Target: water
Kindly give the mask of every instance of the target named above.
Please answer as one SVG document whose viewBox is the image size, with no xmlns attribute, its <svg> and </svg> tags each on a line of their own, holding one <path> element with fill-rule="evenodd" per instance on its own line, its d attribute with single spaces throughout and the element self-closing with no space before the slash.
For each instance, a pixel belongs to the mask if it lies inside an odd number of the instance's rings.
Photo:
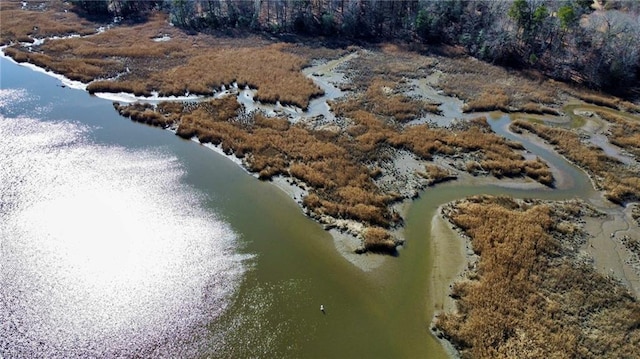
<svg viewBox="0 0 640 359">
<path fill-rule="evenodd" d="M 398 257 L 385 257 L 381 266 L 365 272 L 342 257 L 327 232 L 302 214 L 298 206 L 275 186 L 255 179 L 229 160 L 196 143 L 182 140 L 169 132 L 137 124 L 118 116 L 108 101 L 90 96 L 82 91 L 59 87 L 59 81 L 1 59 L 1 132 L 2 218 L 0 243 L 0 357 L 52 357 L 111 356 L 244 358 L 248 357 L 315 358 L 339 357 L 398 358 L 444 358 L 447 354 L 428 330 L 434 308 L 429 281 L 432 271 L 431 220 L 438 205 L 468 195 L 482 193 L 509 194 L 521 197 L 567 198 L 582 195 L 590 187 L 582 172 L 576 171 L 577 180 L 565 190 L 522 190 L 447 184 L 428 189 L 410 208 L 405 231 L 407 242 Z M 551 157 L 564 172 L 574 168 L 557 156 Z M 326 309 L 326 315 L 319 311 L 321 303 Z"/>
<path fill-rule="evenodd" d="M 237 253 L 237 235 L 224 220 L 204 206 L 204 194 L 183 183 L 184 170 L 175 156 L 161 150 L 131 150 L 119 146 L 98 144 L 88 138 L 92 127 L 73 121 L 60 120 L 46 121 L 25 116 L 47 117 L 53 104 L 31 107 L 39 98 L 25 89 L 5 88 L 5 74 L 0 92 L 0 150 L 4 154 L 0 160 L 0 292 L 0 347 L 4 357 L 81 357 L 146 356 L 153 353 L 163 357 L 193 356 L 199 352 L 195 343 L 205 337 L 207 324 L 224 313 L 240 283 L 250 257 Z"/>
</svg>

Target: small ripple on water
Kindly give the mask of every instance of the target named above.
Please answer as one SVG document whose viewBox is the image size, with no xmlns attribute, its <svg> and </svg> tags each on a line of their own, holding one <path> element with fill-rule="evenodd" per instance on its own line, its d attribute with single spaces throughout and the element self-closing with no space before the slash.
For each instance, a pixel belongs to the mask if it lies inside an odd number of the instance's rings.
<svg viewBox="0 0 640 359">
<path fill-rule="evenodd" d="M 100 146 L 86 141 L 87 128 L 67 122 L 44 122 L 32 119 L 0 117 L 0 256 L 0 357 L 130 357 L 134 356 L 175 357 L 195 356 L 207 332 L 206 325 L 224 313 L 243 276 L 248 258 L 237 253 L 237 236 L 226 223 L 203 208 L 203 196 L 182 184 L 183 170 L 175 157 L 151 151 L 133 152 L 123 148 Z M 24 94 L 1 90 L 0 110 Z"/>
<path fill-rule="evenodd" d="M 234 304 L 234 308 L 229 310 L 235 313 L 251 313 L 251 315 L 230 315 L 213 324 L 211 329 L 217 336 L 212 336 L 208 345 L 210 353 L 216 357 L 233 358 L 291 357 L 303 343 L 289 338 L 301 338 L 301 328 L 305 328 L 305 337 L 313 337 L 316 327 L 306 322 L 305 317 L 300 315 L 312 300 L 309 293 L 303 289 L 305 285 L 299 281 L 293 280 L 271 283 L 254 284 L 249 291 L 240 293 L 241 300 Z M 300 301 L 276 304 L 277 297 L 286 297 L 285 293 L 298 293 Z M 312 311 L 318 310 L 314 305 Z"/>
</svg>

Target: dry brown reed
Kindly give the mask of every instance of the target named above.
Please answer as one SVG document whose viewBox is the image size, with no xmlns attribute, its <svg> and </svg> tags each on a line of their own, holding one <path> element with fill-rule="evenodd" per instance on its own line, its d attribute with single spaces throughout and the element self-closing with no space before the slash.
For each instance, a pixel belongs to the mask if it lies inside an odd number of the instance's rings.
<svg viewBox="0 0 640 359">
<path fill-rule="evenodd" d="M 612 125 L 607 136 L 610 142 L 626 150 L 639 158 L 640 158 L 640 118 L 636 118 L 635 120 L 630 120 L 620 115 L 612 113 L 608 111 L 597 111 L 600 117 L 611 123 Z"/>
<path fill-rule="evenodd" d="M 513 149 L 522 149 L 521 145 L 507 140 L 492 132 L 484 117 L 469 121 L 463 128 L 451 130 L 442 128 L 432 128 L 427 125 L 413 126 L 387 140 L 393 147 L 408 149 L 425 159 L 431 159 L 433 155 L 439 154 L 444 155 L 452 155 L 456 153 L 464 153 L 477 152 L 479 161 L 475 164 L 469 164 L 467 170 L 474 174 L 480 171 L 486 171 L 497 177 L 514 177 L 527 176 L 541 183 L 549 186 L 553 185 L 553 177 L 547 165 L 540 160 L 527 160 Z"/>
<path fill-rule="evenodd" d="M 487 90 L 484 91 L 474 99 L 465 104 L 463 108 L 463 112 L 486 112 L 495 111 L 510 112 L 509 106 L 510 98 L 505 94 L 503 90 L 498 88 Z"/>
<path fill-rule="evenodd" d="M 364 248 L 368 251 L 375 252 L 392 253 L 396 251 L 397 244 L 392 235 L 386 230 L 382 228 L 376 227 L 370 227 L 365 230 L 363 234 L 364 242 Z"/>
<path fill-rule="evenodd" d="M 425 173 L 418 173 L 429 181 L 429 185 L 432 185 L 443 182 L 456 179 L 457 177 L 455 174 L 444 168 L 433 164 L 429 164 L 425 166 Z"/>
<path fill-rule="evenodd" d="M 619 109 L 619 105 L 621 100 L 618 98 L 606 95 L 599 94 L 593 93 L 587 93 L 579 91 L 576 91 L 571 94 L 588 103 L 594 104 L 600 106 L 611 108 L 617 110 Z"/>
<path fill-rule="evenodd" d="M 466 126 L 454 130 L 426 125 L 411 126 L 402 129 L 397 122 L 398 114 L 409 114 L 403 110 L 410 108 L 415 110 L 420 109 L 416 103 L 411 106 L 396 108 L 389 105 L 377 107 L 379 104 L 394 103 L 403 97 L 393 91 L 393 83 L 374 77 L 365 93 L 353 95 L 348 99 L 331 103 L 331 109 L 336 115 L 351 119 L 354 124 L 347 128 L 347 132 L 355 141 L 351 152 L 355 158 L 365 161 L 375 160 L 379 150 L 387 146 L 408 150 L 427 160 L 431 160 L 434 155 L 452 155 L 459 153 L 477 152 L 477 156 L 480 161 L 476 166 L 468 166 L 471 173 L 488 172 L 497 177 L 514 177 L 527 176 L 550 187 L 554 181 L 551 171 L 542 160 L 527 160 L 520 154 L 513 150 L 522 150 L 521 145 L 508 141 L 492 132 L 485 118 L 479 118 L 468 122 Z M 420 113 L 415 112 L 407 118 L 413 118 Z M 395 111 L 399 112 L 390 116 Z"/>
<path fill-rule="evenodd" d="M 410 98 L 399 93 L 397 83 L 379 78 L 374 78 L 361 99 L 362 106 L 369 111 L 378 115 L 390 117 L 401 123 L 410 121 L 419 117 L 425 112 L 429 112 L 439 114 L 440 112 L 437 104 L 431 104 L 423 101 Z"/>
<path fill-rule="evenodd" d="M 553 109 L 557 101 L 559 93 L 558 88 L 553 81 L 542 81 L 538 79 L 532 79 L 496 66 L 470 58 L 450 58 L 437 62 L 436 69 L 443 72 L 437 85 L 447 94 L 458 97 L 466 102 L 463 111 L 468 112 L 482 112 L 493 111 L 539 113 L 556 115 L 557 111 Z"/>
<path fill-rule="evenodd" d="M 585 102 L 599 106 L 606 107 L 615 110 L 619 110 L 631 113 L 640 113 L 640 105 L 625 100 L 611 95 L 582 88 L 572 88 L 565 85 L 565 92 Z"/>
<path fill-rule="evenodd" d="M 561 112 L 553 108 L 542 105 L 538 103 L 529 102 L 522 105 L 517 111 L 527 113 L 529 114 L 548 115 L 558 116 L 561 115 Z"/>
<path fill-rule="evenodd" d="M 381 44 L 379 50 L 360 52 L 358 57 L 348 62 L 345 67 L 349 75 L 349 82 L 348 86 L 350 90 L 365 91 L 376 78 L 382 78 L 399 84 L 404 78 L 423 78 L 428 76 L 432 71 L 436 60 L 431 57 L 420 55 L 414 52 L 409 51 L 405 51 L 397 45 L 389 44 Z"/>
<path fill-rule="evenodd" d="M 153 126 L 167 128 L 175 122 L 176 118 L 174 115 L 165 116 L 161 112 L 155 111 L 152 105 L 148 104 L 144 104 L 120 105 L 118 102 L 114 103 L 114 107 L 121 116 L 127 117 L 136 122 L 144 123 Z"/>
<path fill-rule="evenodd" d="M 481 161 L 477 168 L 469 167 L 475 173 L 483 169 L 498 177 L 516 177 L 526 175 L 548 186 L 553 185 L 553 177 L 547 166 L 540 160 L 526 160 L 513 150 L 523 148 L 519 145 L 494 134 L 484 118 L 475 119 L 459 129 L 432 128 L 428 125 L 410 126 L 402 130 L 395 124 L 362 109 L 367 107 L 368 100 L 372 95 L 353 96 L 347 100 L 331 103 L 332 110 L 338 115 L 351 119 L 355 124 L 346 130 L 356 141 L 355 153 L 361 153 L 370 158 L 374 152 L 386 145 L 390 145 L 396 148 L 407 149 L 425 159 L 430 160 L 435 154 L 450 155 L 457 153 L 479 152 Z M 373 80 L 378 84 L 384 84 L 384 82 Z"/>
<path fill-rule="evenodd" d="M 196 137 L 201 141 L 220 145 L 225 153 L 245 159 L 249 170 L 258 173 L 261 179 L 268 179 L 279 174 L 296 178 L 311 187 L 310 194 L 304 200 L 304 204 L 314 216 L 327 216 L 354 220 L 371 225 L 385 227 L 398 223 L 399 217 L 388 209 L 388 204 L 398 200 L 396 196 L 382 193 L 372 180 L 368 168 L 354 160 L 347 149 L 336 144 L 345 143 L 332 136 L 315 131 L 311 131 L 299 125 L 291 125 L 285 118 L 269 118 L 259 113 L 243 114 L 234 96 L 226 97 L 196 104 L 191 104 L 188 108 L 168 103 L 161 103 L 155 110 L 157 115 L 150 115 L 151 105 L 134 105 L 119 109 L 120 113 L 133 119 L 152 124 L 177 126 L 177 135 L 187 138 Z"/>
<path fill-rule="evenodd" d="M 464 358 L 536 358 L 543 357 L 566 358 L 618 358 L 635 356 L 640 345 L 640 304 L 621 284 L 596 272 L 591 265 L 578 260 L 577 248 L 587 235 L 580 227 L 575 225 L 585 213 L 586 205 L 579 203 L 563 203 L 517 202 L 508 198 L 475 197 L 454 203 L 447 212 L 450 220 L 470 238 L 474 251 L 480 256 L 477 266 L 467 275 L 468 279 L 455 283 L 451 295 L 456 301 L 457 311 L 442 314 L 436 318 L 436 326 L 443 332 L 443 336 L 454 344 Z"/>
<path fill-rule="evenodd" d="M 152 94 L 151 88 L 142 83 L 135 81 L 117 81 L 119 82 L 104 80 L 97 80 L 88 84 L 86 88 L 88 92 L 92 94 L 101 92 L 116 93 L 124 92 L 128 93 L 132 93 L 136 96 L 151 96 Z"/>
<path fill-rule="evenodd" d="M 28 62 L 45 69 L 64 74 L 70 79 L 83 82 L 87 82 L 99 77 L 104 77 L 122 70 L 122 65 L 112 60 L 94 59 L 69 59 L 61 60 L 44 54 L 19 50 L 15 48 L 7 48 L 4 53 L 11 57 L 18 62 Z"/>
<path fill-rule="evenodd" d="M 201 51 L 200 55 L 190 58 L 187 64 L 175 68 L 168 72 L 152 76 L 150 83 L 164 95 L 178 95 L 187 92 L 198 94 L 209 94 L 225 85 L 237 83 L 242 87 L 247 86 L 258 89 L 255 100 L 271 103 L 279 102 L 284 105 L 295 105 L 306 110 L 310 98 L 321 95 L 323 91 L 316 86 L 311 79 L 306 78 L 301 72 L 302 67 L 306 64 L 306 59 L 281 51 L 287 45 L 280 44 L 259 48 L 219 49 Z"/>
</svg>

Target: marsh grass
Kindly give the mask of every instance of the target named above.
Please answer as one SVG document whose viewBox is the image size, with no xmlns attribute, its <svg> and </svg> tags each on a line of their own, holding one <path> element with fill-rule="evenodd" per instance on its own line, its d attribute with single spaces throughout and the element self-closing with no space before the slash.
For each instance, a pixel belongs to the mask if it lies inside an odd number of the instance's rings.
<svg viewBox="0 0 640 359">
<path fill-rule="evenodd" d="M 418 174 L 425 178 L 429 180 L 429 185 L 433 185 L 439 183 L 456 179 L 457 175 L 442 167 L 434 164 L 427 164 L 425 167 L 425 171 Z"/>
<path fill-rule="evenodd" d="M 640 303 L 619 283 L 596 272 L 591 265 L 578 259 L 578 247 L 585 242 L 587 234 L 577 224 L 589 211 L 587 205 L 575 201 L 551 203 L 536 201 L 518 202 L 509 198 L 480 196 L 456 202 L 446 209 L 446 217 L 469 237 L 474 251 L 480 256 L 477 265 L 467 275 L 468 279 L 455 283 L 451 294 L 456 300 L 456 312 L 442 313 L 436 318 L 436 325 L 446 338 L 454 344 L 464 358 L 557 358 L 618 358 L 635 356 L 640 345 Z"/>
<path fill-rule="evenodd" d="M 361 92 L 366 91 L 376 78 L 383 78 L 388 81 L 398 84 L 404 79 L 423 78 L 432 73 L 436 60 L 432 57 L 425 56 L 409 51 L 404 51 L 400 46 L 391 44 L 382 44 L 379 49 L 371 50 L 360 52 L 358 57 L 348 62 L 343 68 L 349 75 L 349 79 L 348 90 Z"/>
<path fill-rule="evenodd" d="M 451 156 L 457 153 L 474 153 L 478 161 L 467 164 L 467 170 L 473 174 L 485 171 L 497 177 L 516 177 L 527 176 L 550 187 L 554 180 L 551 172 L 546 164 L 539 159 L 527 160 L 515 150 L 522 150 L 522 145 L 509 141 L 497 135 L 491 131 L 486 119 L 482 117 L 470 121 L 458 129 L 432 128 L 427 125 L 412 126 L 392 137 L 388 140 L 391 145 L 397 148 L 408 149 L 423 158 L 429 160 L 435 155 Z"/>
<path fill-rule="evenodd" d="M 542 160 L 527 160 L 516 150 L 523 150 L 522 146 L 514 142 L 508 141 L 492 132 L 485 118 L 473 119 L 456 128 L 431 127 L 427 124 L 403 127 L 401 123 L 421 115 L 420 101 L 409 99 L 398 93 L 392 82 L 376 78 L 369 78 L 371 82 L 366 90 L 343 100 L 330 103 L 332 111 L 338 116 L 350 119 L 354 123 L 347 128 L 347 132 L 355 141 L 351 153 L 358 159 L 364 162 L 376 159 L 379 152 L 386 146 L 409 150 L 425 160 L 431 160 L 434 155 L 450 156 L 463 153 L 473 153 L 479 162 L 467 166 L 468 171 L 475 174 L 483 172 L 487 172 L 497 177 L 518 177 L 527 176 L 547 186 L 552 186 L 554 181 L 553 176 L 547 165 Z M 392 106 L 399 102 L 406 106 Z"/>
<path fill-rule="evenodd" d="M 113 93 L 118 93 L 123 92 L 128 93 L 132 93 L 136 96 L 152 96 L 152 89 L 145 84 L 135 81 L 119 81 L 97 80 L 88 84 L 86 90 L 91 94 L 102 92 Z"/>
<path fill-rule="evenodd" d="M 517 112 L 523 112 L 528 114 L 547 115 L 557 116 L 562 115 L 560 111 L 550 107 L 545 106 L 539 103 L 527 102 L 521 106 Z"/>
<path fill-rule="evenodd" d="M 626 150 L 638 158 L 640 158 L 640 119 L 633 121 L 619 115 L 614 114 L 608 111 L 596 111 L 600 117 L 612 124 L 609 132 L 607 136 L 610 142 Z"/>
<path fill-rule="evenodd" d="M 375 227 L 370 227 L 364 231 L 363 238 L 364 248 L 368 251 L 374 252 L 395 253 L 397 244 L 390 233 L 386 230 L 381 228 Z"/>
<path fill-rule="evenodd" d="M 509 105 L 510 99 L 501 88 L 493 88 L 482 92 L 482 93 L 472 100 L 466 103 L 463 108 L 463 112 L 488 112 L 495 111 L 510 112 Z"/>
<path fill-rule="evenodd" d="M 435 68 L 443 72 L 437 85 L 447 94 L 465 100 L 464 112 L 487 112 L 491 111 L 514 112 L 522 112 L 538 114 L 558 114 L 554 108 L 559 97 L 559 89 L 552 80 L 536 79 L 521 75 L 493 65 L 470 58 L 452 58 L 445 61 L 438 61 Z"/>
<path fill-rule="evenodd" d="M 537 135 L 552 145 L 563 155 L 587 171 L 597 186 L 605 190 L 605 196 L 614 203 L 622 204 L 640 200 L 640 173 L 632 168 L 623 165 L 615 159 L 607 156 L 601 149 L 583 143 L 578 134 L 570 130 L 543 125 L 522 120 L 517 120 L 511 123 L 511 129 L 517 132 L 525 130 Z"/>
<path fill-rule="evenodd" d="M 400 93 L 400 90 L 395 82 L 384 80 L 381 78 L 374 78 L 364 94 L 361 102 L 364 108 L 373 113 L 378 115 L 390 117 L 398 122 L 403 123 L 416 119 L 427 112 L 441 114 L 437 104 L 433 104 L 420 100 L 410 98 Z"/>
<path fill-rule="evenodd" d="M 191 58 L 186 65 L 177 67 L 168 72 L 154 75 L 150 81 L 154 88 L 158 88 L 162 95 L 175 95 L 182 94 L 186 91 L 197 94 L 211 94 L 224 85 L 228 86 L 235 83 L 242 87 L 248 86 L 257 89 L 255 99 L 262 102 L 273 103 L 279 102 L 284 105 L 293 105 L 306 109 L 311 98 L 322 95 L 323 91 L 301 73 L 301 69 L 307 63 L 307 59 L 281 51 L 287 45 L 280 44 L 259 48 L 219 49 L 202 51 L 200 55 Z"/>
<path fill-rule="evenodd" d="M 175 116 L 165 116 L 161 113 L 154 110 L 153 106 L 149 104 L 143 104 L 121 105 L 116 102 L 113 105 L 116 110 L 122 116 L 127 117 L 136 122 L 144 123 L 153 126 L 167 128 L 175 122 Z"/>
<path fill-rule="evenodd" d="M 389 203 L 399 200 L 397 196 L 382 193 L 372 180 L 370 172 L 366 166 L 354 160 L 345 146 L 345 139 L 317 131 L 311 131 L 300 125 L 291 125 L 286 118 L 271 118 L 258 113 L 244 114 L 234 96 L 227 96 L 222 98 L 187 106 L 161 102 L 155 110 L 157 115 L 150 115 L 150 105 L 133 105 L 118 109 L 120 113 L 135 120 L 163 126 L 177 127 L 176 134 L 185 138 L 197 137 L 201 142 L 208 142 L 221 146 L 224 152 L 244 159 L 249 170 L 258 174 L 260 178 L 267 180 L 276 175 L 282 175 L 300 180 L 310 187 L 310 194 L 302 201 L 315 217 L 330 216 L 334 218 L 352 219 L 372 226 L 389 227 L 399 222 L 399 216 L 388 208 Z"/>
<path fill-rule="evenodd" d="M 4 52 L 18 62 L 28 62 L 48 70 L 63 74 L 72 80 L 84 82 L 89 82 L 96 78 L 112 75 L 122 70 L 122 66 L 115 61 L 102 59 L 70 59 L 62 60 L 40 53 L 23 51 L 15 48 L 6 48 Z"/>
</svg>

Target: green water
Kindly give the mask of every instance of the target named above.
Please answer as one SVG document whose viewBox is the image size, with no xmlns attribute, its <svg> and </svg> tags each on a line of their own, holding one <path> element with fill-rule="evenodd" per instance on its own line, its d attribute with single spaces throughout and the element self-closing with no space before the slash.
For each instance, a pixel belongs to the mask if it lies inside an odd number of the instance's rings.
<svg viewBox="0 0 640 359">
<path fill-rule="evenodd" d="M 524 140 L 525 147 L 553 164 L 571 179 L 566 189 L 517 190 L 494 186 L 466 186 L 450 183 L 428 189 L 411 206 L 408 212 L 405 231 L 406 244 L 397 257 L 385 257 L 384 263 L 373 270 L 364 271 L 343 258 L 335 247 L 331 236 L 316 223 L 306 217 L 294 202 L 275 186 L 258 180 L 227 159 L 194 142 L 183 140 L 169 132 L 133 123 L 117 115 L 110 102 L 90 96 L 82 91 L 59 88 L 55 80 L 3 60 L 3 88 L 16 83 L 37 92 L 40 101 L 58 103 L 47 115 L 51 119 L 71 119 L 96 127 L 92 132 L 93 140 L 100 144 L 121 146 L 131 149 L 158 149 L 169 152 L 178 158 L 186 173 L 184 181 L 206 195 L 208 207 L 227 221 L 240 238 L 241 252 L 251 255 L 250 266 L 224 315 L 208 325 L 206 338 L 197 345 L 202 357 L 224 358 L 444 358 L 448 355 L 429 331 L 434 308 L 429 295 L 429 281 L 433 260 L 430 250 L 431 219 L 439 205 L 463 197 L 476 194 L 496 194 L 553 199 L 593 196 L 594 191 L 584 173 L 553 153 Z M 491 122 L 497 133 L 513 137 L 503 130 L 506 117 Z M 325 314 L 319 310 L 321 303 L 326 309 Z"/>
<path fill-rule="evenodd" d="M 258 181 L 231 165 L 219 169 L 229 180 L 225 182 L 234 200 L 225 201 L 224 212 L 231 223 L 243 235 L 247 253 L 258 253 L 254 268 L 247 276 L 236 304 L 222 322 L 212 326 L 214 331 L 229 325 L 239 318 L 245 319 L 230 336 L 233 353 L 242 356 L 313 357 L 428 358 L 444 358 L 447 354 L 430 333 L 429 324 L 433 315 L 433 305 L 430 301 L 428 280 L 433 262 L 430 252 L 431 219 L 439 205 L 460 198 L 476 194 L 506 195 L 552 199 L 563 199 L 592 194 L 592 189 L 584 173 L 552 153 L 525 140 L 525 146 L 571 176 L 573 180 L 567 189 L 516 190 L 495 186 L 463 186 L 451 183 L 428 189 L 410 207 L 405 228 L 406 244 L 397 257 L 388 257 L 380 267 L 370 271 L 364 271 L 349 263 L 337 252 L 329 235 L 315 223 L 302 215 L 298 207 L 281 191 L 270 184 Z M 188 171 L 199 188 L 211 183 L 206 175 L 197 173 L 216 155 L 203 153 Z M 492 124 L 498 133 L 501 125 L 504 118 Z M 326 307 L 326 315 L 319 311 L 320 303 Z"/>
</svg>

